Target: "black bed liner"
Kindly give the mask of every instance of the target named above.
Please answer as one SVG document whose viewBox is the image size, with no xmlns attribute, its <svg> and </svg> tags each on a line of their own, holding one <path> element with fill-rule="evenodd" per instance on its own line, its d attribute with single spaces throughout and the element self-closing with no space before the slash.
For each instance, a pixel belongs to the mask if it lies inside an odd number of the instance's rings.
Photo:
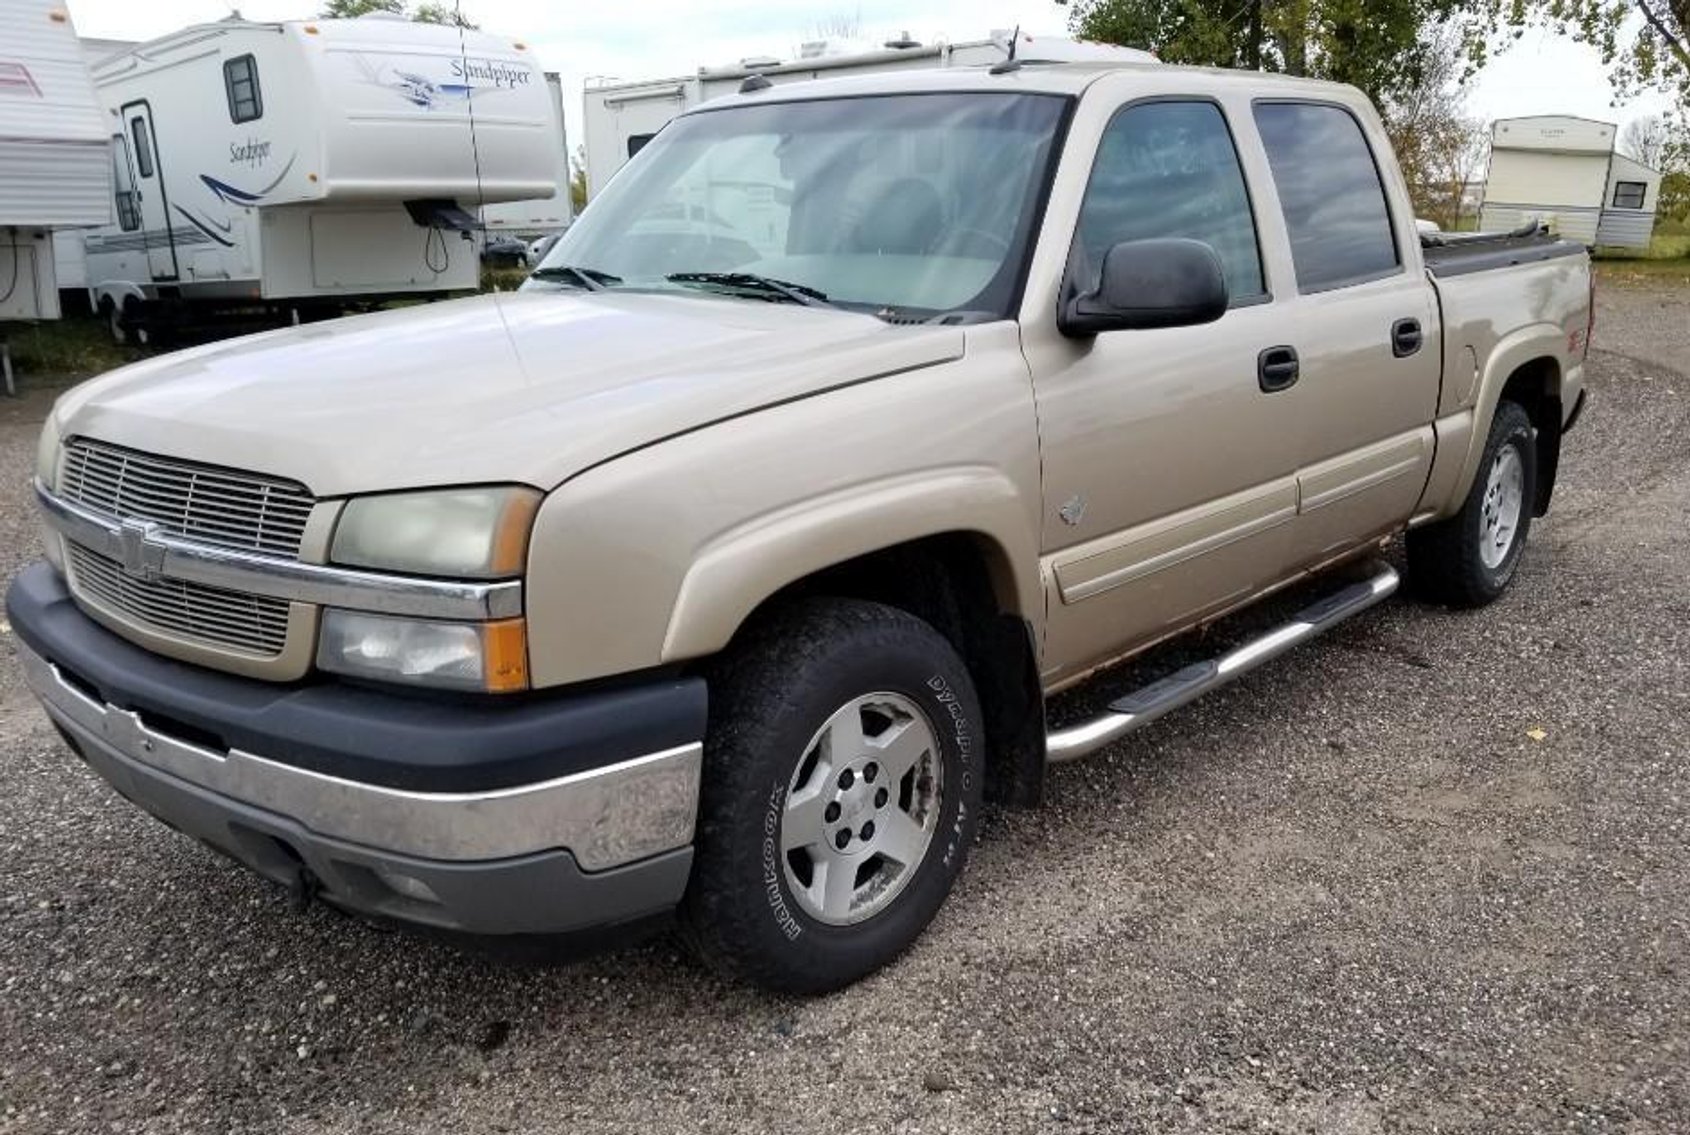
<svg viewBox="0 0 1690 1135">
<path fill-rule="evenodd" d="M 1435 276 L 1447 277 L 1486 271 L 1567 256 L 1587 254 L 1587 247 L 1576 242 L 1555 238 L 1541 225 L 1534 224 L 1510 232 L 1462 234 L 1427 233 L 1420 236 L 1426 268 Z"/>
</svg>

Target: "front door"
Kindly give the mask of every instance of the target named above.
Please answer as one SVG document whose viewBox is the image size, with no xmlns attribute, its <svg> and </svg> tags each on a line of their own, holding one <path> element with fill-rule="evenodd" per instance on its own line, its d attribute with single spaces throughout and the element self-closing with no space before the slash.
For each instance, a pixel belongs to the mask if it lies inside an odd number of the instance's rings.
<svg viewBox="0 0 1690 1135">
<path fill-rule="evenodd" d="M 1045 680 L 1055 685 L 1192 621 L 1247 599 L 1287 574 L 1297 505 L 1297 466 L 1304 429 L 1284 388 L 1262 380 L 1262 352 L 1285 342 L 1284 313 L 1270 295 L 1257 224 L 1226 108 L 1210 100 L 1131 102 L 1118 110 L 1104 131 L 1081 209 L 1068 276 L 1082 292 L 1094 286 L 1104 253 L 1117 242 L 1177 236 L 1203 241 L 1217 251 L 1226 272 L 1232 307 L 1218 322 L 1196 327 L 1117 331 L 1077 340 L 1050 338 L 1028 353 L 1034 369 L 1044 468 L 1046 575 L 1049 603 Z"/>
<path fill-rule="evenodd" d="M 136 177 L 137 202 L 141 220 L 151 278 L 156 281 L 177 279 L 179 274 L 162 167 L 149 105 L 145 102 L 129 103 L 122 111 Z"/>
</svg>

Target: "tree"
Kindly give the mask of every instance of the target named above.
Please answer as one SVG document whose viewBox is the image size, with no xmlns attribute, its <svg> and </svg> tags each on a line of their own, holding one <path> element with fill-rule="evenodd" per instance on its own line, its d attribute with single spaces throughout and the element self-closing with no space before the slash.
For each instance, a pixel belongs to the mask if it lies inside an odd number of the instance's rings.
<svg viewBox="0 0 1690 1135">
<path fill-rule="evenodd" d="M 1421 57 L 1411 79 L 1381 103 L 1380 110 L 1415 203 L 1417 215 L 1434 220 L 1445 228 L 1455 228 L 1461 219 L 1463 198 L 1468 184 L 1476 178 L 1488 151 L 1488 132 L 1484 123 L 1468 114 L 1461 84 L 1466 72 L 1460 29 L 1446 24 L 1437 26 L 1419 46 Z"/>
<path fill-rule="evenodd" d="M 464 18 L 456 3 L 426 0 L 413 10 L 408 10 L 406 0 L 325 0 L 324 7 L 318 18 L 331 19 L 351 19 L 374 13 L 383 13 L 406 17 L 417 22 L 450 25 L 474 31 L 477 26 Z"/>
<path fill-rule="evenodd" d="M 1666 121 L 1658 115 L 1650 115 L 1630 121 L 1622 133 L 1619 146 L 1621 152 L 1636 161 L 1653 169 L 1663 169 L 1662 161 L 1668 140 Z"/>
<path fill-rule="evenodd" d="M 1460 0 L 1080 0 L 1070 23 L 1082 38 L 1149 48 L 1168 62 L 1266 70 L 1353 83 L 1379 102 L 1419 84 L 1428 57 L 1423 45 L 1430 29 L 1449 28 L 1458 58 L 1477 61 L 1488 41 L 1488 27 Z"/>
<path fill-rule="evenodd" d="M 1610 70 L 1617 98 L 1628 98 L 1648 88 L 1675 96 L 1679 107 L 1690 107 L 1690 0 L 1480 0 L 1478 6 L 1488 17 L 1516 33 L 1528 26 L 1545 26 L 1597 47 Z"/>
<path fill-rule="evenodd" d="M 587 186 L 586 153 L 584 145 L 577 145 L 571 164 L 570 183 L 569 187 L 572 206 L 572 215 L 578 216 L 587 205 Z"/>
</svg>

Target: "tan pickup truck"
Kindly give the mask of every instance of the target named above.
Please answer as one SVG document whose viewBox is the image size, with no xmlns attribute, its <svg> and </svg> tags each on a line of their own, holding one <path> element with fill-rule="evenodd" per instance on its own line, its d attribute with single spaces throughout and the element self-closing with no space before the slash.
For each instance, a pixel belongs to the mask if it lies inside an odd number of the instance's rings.
<svg viewBox="0 0 1690 1135">
<path fill-rule="evenodd" d="M 50 561 L 21 573 L 7 599 L 29 680 L 74 751 L 133 802 L 272 879 L 346 910 L 474 935 L 604 935 L 675 921 L 710 963 L 771 988 L 836 988 L 884 964 L 921 934 L 962 870 L 986 800 L 1035 803 L 1047 764 L 1082 756 L 1391 594 L 1398 578 L 1377 553 L 1405 529 L 1410 581 L 1436 602 L 1479 606 L 1504 591 L 1554 484 L 1562 437 L 1580 411 L 1592 308 L 1586 250 L 1536 234 L 1424 241 L 1374 110 L 1351 88 L 1237 72 L 1023 62 L 981 70 L 916 71 L 771 88 L 765 81 L 676 119 L 616 177 L 521 290 L 281 331 L 157 358 L 90 381 L 61 398 L 42 436 L 37 485 Z M 1047 731 L 1047 695 L 1319 572 L 1325 597 L 1273 630 L 1117 701 L 1099 718 Z"/>
</svg>

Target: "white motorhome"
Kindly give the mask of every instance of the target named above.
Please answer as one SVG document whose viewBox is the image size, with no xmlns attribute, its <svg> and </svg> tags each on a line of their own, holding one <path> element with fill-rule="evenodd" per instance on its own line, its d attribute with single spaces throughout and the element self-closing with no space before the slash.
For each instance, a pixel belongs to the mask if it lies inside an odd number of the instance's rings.
<svg viewBox="0 0 1690 1135">
<path fill-rule="evenodd" d="M 0 167 L 0 320 L 56 319 L 60 313 L 52 237 L 56 229 L 107 224 L 112 216 L 112 165 L 108 132 L 71 19 L 61 5 L 44 0 L 0 0 Z"/>
<path fill-rule="evenodd" d="M 176 32 L 103 60 L 93 74 L 109 113 L 116 150 L 116 222 L 86 240 L 86 274 L 92 302 L 110 318 L 115 333 L 148 336 L 211 311 L 245 310 L 302 320 L 340 311 L 348 302 L 473 288 L 479 282 L 473 211 L 479 203 L 531 199 L 556 193 L 555 116 L 543 74 L 523 44 L 492 35 L 389 18 L 258 23 L 233 18 Z"/>
<path fill-rule="evenodd" d="M 1593 246 L 1645 248 L 1650 244 L 1658 202 L 1661 174 L 1615 152 L 1616 124 L 1569 116 L 1537 116 L 1498 120 L 1492 128 L 1492 150 L 1481 210 L 1481 227 L 1487 230 L 1512 230 L 1535 221 L 1549 223 L 1560 235 Z"/>
<path fill-rule="evenodd" d="M 747 58 L 730 67 L 701 67 L 695 75 L 634 82 L 606 81 L 589 85 L 584 92 L 584 124 L 588 194 L 592 196 L 669 121 L 695 105 L 735 91 L 753 75 L 778 85 L 844 74 L 955 66 L 991 66 L 1015 58 L 1025 62 L 1072 62 L 1093 59 L 1156 62 L 1154 54 L 1130 48 L 996 31 L 987 39 L 966 42 L 922 44 L 903 36 L 874 50 L 841 49 L 839 44 L 824 40 L 803 44 L 799 60 L 786 62 L 771 58 Z"/>
</svg>

